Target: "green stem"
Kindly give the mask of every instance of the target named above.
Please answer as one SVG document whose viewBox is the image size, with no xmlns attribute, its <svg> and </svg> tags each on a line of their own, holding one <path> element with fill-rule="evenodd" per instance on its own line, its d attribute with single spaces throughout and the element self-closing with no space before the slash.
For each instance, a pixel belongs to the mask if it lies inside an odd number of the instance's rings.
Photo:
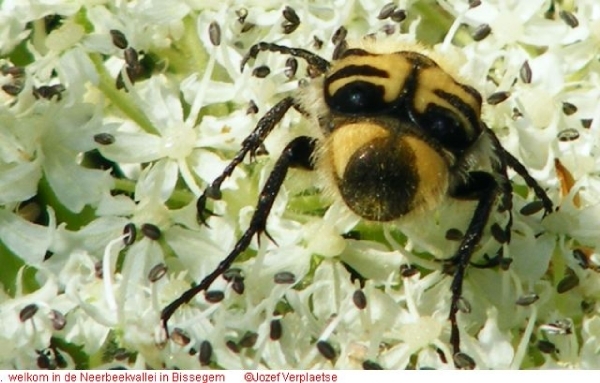
<svg viewBox="0 0 600 383">
<path fill-rule="evenodd" d="M 192 193 L 187 190 L 176 188 L 171 195 L 169 199 L 166 203 L 169 207 L 173 208 L 177 208 L 182 207 L 188 204 L 196 198 Z M 113 190 L 117 190 L 133 195 L 135 191 L 136 182 L 132 180 L 128 179 L 120 178 L 113 178 L 114 186 Z"/>
<path fill-rule="evenodd" d="M 169 199 L 166 204 L 172 207 L 180 207 L 184 206 L 188 204 L 197 198 L 192 193 L 187 190 L 176 188 L 171 195 Z"/>
<path fill-rule="evenodd" d="M 453 17 L 436 4 L 429 2 L 417 2 L 412 6 L 416 9 L 415 13 L 421 15 L 421 22 L 418 29 L 417 34 L 420 41 L 429 45 L 433 45 L 440 42 L 451 26 L 454 20 Z"/>
<path fill-rule="evenodd" d="M 90 223 L 96 218 L 95 211 L 91 206 L 87 205 L 79 212 L 76 213 L 71 211 L 61 203 L 48 182 L 46 177 L 42 177 L 39 182 L 37 195 L 40 199 L 42 206 L 51 206 L 54 210 L 56 217 L 58 223 L 65 223 L 67 228 L 74 231 Z"/>
<path fill-rule="evenodd" d="M 188 17 L 183 20 L 184 24 L 184 32 L 182 38 L 174 42 L 170 47 L 165 49 L 155 50 L 152 53 L 164 63 L 169 73 L 187 75 L 195 72 L 202 73 L 206 67 L 209 56 L 207 52 L 203 49 L 202 44 L 199 38 L 195 24 L 196 19 L 192 17 Z"/>
<path fill-rule="evenodd" d="M 116 107 L 145 131 L 152 134 L 158 134 L 158 132 L 142 111 L 138 107 L 133 101 L 131 97 L 125 92 L 117 89 L 115 85 L 115 79 L 110 76 L 105 67 L 100 55 L 98 54 L 90 55 L 91 59 L 94 64 L 99 76 L 99 80 L 98 87 L 111 102 Z"/>
<path fill-rule="evenodd" d="M 194 70 L 200 73 L 204 72 L 209 59 L 208 54 L 202 47 L 201 41 L 198 36 L 198 32 L 196 28 L 196 18 L 190 17 L 186 17 L 184 21 L 185 32 L 182 39 L 177 42 L 178 47 L 184 54 L 189 71 L 183 73 L 192 73 Z"/>
<path fill-rule="evenodd" d="M 45 43 L 47 35 L 44 19 L 39 19 L 34 21 L 33 22 L 33 28 L 31 40 L 32 44 L 39 53 L 44 54 L 47 52 L 47 47 L 46 49 Z"/>
<path fill-rule="evenodd" d="M 417 2 L 414 6 L 423 19 L 420 28 L 421 39 L 427 43 L 433 45 L 441 41 L 447 33 L 456 19 L 437 5 L 425 2 Z M 472 37 L 464 27 L 462 27 L 457 30 L 453 40 L 456 43 L 461 46 L 467 45 L 473 41 Z"/>
<path fill-rule="evenodd" d="M 573 0 L 564 0 L 561 7 L 563 10 L 572 12 L 575 11 L 575 5 Z"/>
<path fill-rule="evenodd" d="M 129 194 L 133 194 L 135 192 L 135 188 L 136 182 L 129 179 L 117 178 L 113 178 L 114 186 L 113 190 L 123 191 L 124 192 Z"/>
<path fill-rule="evenodd" d="M 17 279 L 18 273 L 21 268 L 26 266 L 25 262 L 11 251 L 4 243 L 0 241 L 0 262 L 2 266 L 0 269 L 0 288 L 10 296 L 15 297 L 18 282 Z M 39 290 L 40 286 L 35 277 L 37 270 L 32 267 L 27 267 L 22 275 L 23 293 L 26 294 Z"/>
</svg>

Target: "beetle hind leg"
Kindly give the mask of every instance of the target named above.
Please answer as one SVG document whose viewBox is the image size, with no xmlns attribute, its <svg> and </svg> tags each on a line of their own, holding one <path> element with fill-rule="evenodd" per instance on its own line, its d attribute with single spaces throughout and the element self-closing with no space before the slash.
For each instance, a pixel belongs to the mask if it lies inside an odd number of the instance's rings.
<svg viewBox="0 0 600 383">
<path fill-rule="evenodd" d="M 469 357 L 460 351 L 460 336 L 457 318 L 467 267 L 470 263 L 471 258 L 482 238 L 484 229 L 495 206 L 498 194 L 501 190 L 496 180 L 491 174 L 483 172 L 470 172 L 469 182 L 457 188 L 452 197 L 466 199 L 477 199 L 477 204 L 466 232 L 452 261 L 455 267 L 451 287 L 451 300 L 449 318 L 451 325 L 451 331 L 450 342 L 452 346 L 456 367 L 463 367 L 462 363 Z"/>
</svg>

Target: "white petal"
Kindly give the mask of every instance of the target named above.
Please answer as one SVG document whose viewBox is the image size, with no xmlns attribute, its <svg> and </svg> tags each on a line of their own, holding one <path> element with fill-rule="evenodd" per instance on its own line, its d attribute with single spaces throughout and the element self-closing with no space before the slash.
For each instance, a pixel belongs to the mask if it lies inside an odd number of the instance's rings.
<svg viewBox="0 0 600 383">
<path fill-rule="evenodd" d="M 168 88 L 169 82 L 163 75 L 155 75 L 138 90 L 146 115 L 156 129 L 162 132 L 171 128 L 177 127 L 183 123 L 183 110 L 177 94 L 173 90 Z"/>
<path fill-rule="evenodd" d="M 44 172 L 51 188 L 59 200 L 65 207 L 74 212 L 80 212 L 85 205 L 96 205 L 101 199 L 103 194 L 109 191 L 112 186 L 112 180 L 109 173 L 101 170 L 87 169 L 77 165 L 75 162 L 76 153 L 64 147 L 50 147 L 44 151 L 45 153 Z"/>
<path fill-rule="evenodd" d="M 195 174 L 207 183 L 211 182 L 222 173 L 223 169 L 229 164 L 229 161 L 220 157 L 216 154 L 205 150 L 195 150 L 191 156 L 191 163 Z M 243 170 L 239 168 L 236 168 L 231 177 L 227 178 L 223 183 L 221 190 L 233 189 L 237 189 L 236 182 L 237 179 L 244 176 Z"/>
<path fill-rule="evenodd" d="M 553 236 L 547 235 L 543 235 L 536 238 L 532 232 L 525 236 L 521 235 L 513 235 L 510 246 L 513 262 L 510 268 L 515 271 L 524 282 L 533 282 L 541 278 L 545 273 L 548 268 L 549 263 L 552 256 L 555 245 L 555 240 Z"/>
<path fill-rule="evenodd" d="M 117 195 L 105 194 L 100 201 L 96 211 L 96 215 L 101 216 L 109 216 L 114 215 L 121 216 L 125 215 L 130 214 L 134 211 L 135 207 L 135 203 L 128 197 L 124 195 Z"/>
<path fill-rule="evenodd" d="M 25 261 L 28 265 L 38 265 L 42 263 L 51 241 L 54 228 L 53 212 L 49 211 L 51 218 L 51 225 L 47 227 L 38 225 L 31 223 L 4 209 L 0 209 L 0 239 L 13 253 Z"/>
<path fill-rule="evenodd" d="M 115 142 L 109 145 L 101 146 L 98 148 L 103 156 L 116 162 L 129 163 L 152 162 L 162 157 L 162 140 L 158 135 L 143 133 L 119 132 L 114 134 Z"/>
<path fill-rule="evenodd" d="M 60 65 L 57 66 L 57 71 L 62 84 L 69 90 L 67 93 L 68 101 L 67 105 L 71 105 L 76 103 L 80 103 L 87 91 L 87 87 L 89 83 L 93 84 L 97 84 L 99 80 L 98 75 L 88 54 L 81 47 L 77 47 L 66 52 L 60 58 Z"/>
<path fill-rule="evenodd" d="M 399 335 L 409 348 L 411 354 L 425 347 L 433 342 L 440 337 L 443 327 L 439 321 L 431 317 L 426 316 L 422 316 L 413 323 L 404 323 L 400 331 Z"/>
<path fill-rule="evenodd" d="M 52 250 L 56 254 L 46 262 L 52 262 L 62 257 L 68 258 L 73 251 L 81 251 L 82 249 L 94 254 L 102 254 L 107 243 L 111 238 L 115 238 L 121 235 L 124 227 L 129 221 L 125 218 L 111 216 L 106 217 L 100 217 L 94 220 L 84 227 L 76 231 L 67 230 L 63 223 L 56 231 L 52 245 Z"/>
<path fill-rule="evenodd" d="M 47 125 L 47 130 L 44 136 L 44 147 L 53 149 L 57 147 L 65 147 L 80 152 L 89 151 L 97 146 L 93 139 L 94 135 L 100 132 L 102 119 L 103 115 L 101 109 L 91 104 L 79 103 L 71 107 L 50 109 L 47 115 L 43 116 L 43 124 Z"/>
<path fill-rule="evenodd" d="M 234 98 L 236 90 L 233 84 L 229 83 L 214 81 L 210 81 L 209 85 L 206 90 L 204 98 L 205 105 L 229 101 Z M 181 84 L 181 90 L 187 102 L 191 104 L 195 98 L 200 86 L 200 81 L 197 74 L 193 74 L 193 75 L 183 80 Z"/>
<path fill-rule="evenodd" d="M 0 164 L 0 204 L 7 204 L 13 202 L 18 202 L 27 200 L 36 194 L 39 181 L 42 174 L 41 164 L 42 160 L 39 156 L 33 162 L 24 162 L 19 164 L 11 165 Z"/>
<path fill-rule="evenodd" d="M 165 240 L 177 255 L 181 262 L 188 271 L 192 278 L 201 278 L 212 272 L 219 262 L 224 258 L 226 254 L 233 246 L 234 234 L 232 230 L 224 227 L 214 227 L 210 229 L 203 228 L 200 232 L 186 229 L 175 226 L 165 233 Z"/>
<path fill-rule="evenodd" d="M 155 24 L 165 24 L 176 21 L 180 21 L 186 16 L 190 9 L 186 2 L 182 1 L 171 1 L 168 7 L 164 7 L 164 3 L 154 0 L 136 3 L 138 4 L 134 9 L 136 13 L 138 13 L 140 18 L 150 25 Z"/>
<path fill-rule="evenodd" d="M 135 197 L 138 201 L 149 198 L 153 198 L 159 201 L 164 202 L 171 196 L 177 181 L 179 173 L 176 161 L 168 159 L 164 159 L 157 162 L 153 165 L 143 170 L 136 185 L 135 193 Z"/>
<path fill-rule="evenodd" d="M 501 332 L 497 324 L 496 316 L 492 310 L 486 323 L 480 332 L 478 338 L 486 359 L 486 367 L 494 369 L 505 369 L 509 367 L 514 355 L 514 350 L 506 333 Z"/>
<path fill-rule="evenodd" d="M 386 280 L 390 273 L 390 270 L 397 270 L 400 265 L 406 261 L 400 253 L 392 252 L 385 246 L 376 242 L 366 241 L 349 241 L 348 246 L 341 256 L 341 260 L 347 263 L 353 268 L 366 278 L 381 281 Z"/>
</svg>

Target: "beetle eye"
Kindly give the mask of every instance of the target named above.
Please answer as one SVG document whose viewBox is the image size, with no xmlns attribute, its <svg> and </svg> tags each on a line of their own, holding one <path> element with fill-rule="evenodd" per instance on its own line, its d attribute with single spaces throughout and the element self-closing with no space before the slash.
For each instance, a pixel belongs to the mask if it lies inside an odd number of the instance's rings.
<svg viewBox="0 0 600 383">
<path fill-rule="evenodd" d="M 430 106 L 422 115 L 417 118 L 420 127 L 446 147 L 450 149 L 463 150 L 467 148 L 471 143 L 461 122 L 445 109 L 435 106 Z"/>
<path fill-rule="evenodd" d="M 383 100 L 384 87 L 363 81 L 352 81 L 341 88 L 328 98 L 327 103 L 332 110 L 345 114 L 368 114 L 380 112 L 389 106 Z"/>
</svg>

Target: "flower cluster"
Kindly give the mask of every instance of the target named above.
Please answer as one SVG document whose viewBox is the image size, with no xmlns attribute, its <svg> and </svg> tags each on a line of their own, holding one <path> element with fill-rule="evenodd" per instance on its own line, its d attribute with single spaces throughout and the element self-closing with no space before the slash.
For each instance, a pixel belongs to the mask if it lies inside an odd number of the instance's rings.
<svg viewBox="0 0 600 383">
<path fill-rule="evenodd" d="M 238 166 L 222 185 L 222 197 L 209 203 L 213 213 L 204 226 L 197 221 L 196 200 L 226 166 L 265 112 L 305 81 L 307 66 L 301 61 L 290 63 L 285 55 L 264 53 L 240 73 L 240 62 L 251 46 L 261 40 L 308 49 L 329 60 L 335 48 L 331 38 L 344 26 L 350 41 L 367 35 L 422 43 L 451 61 L 486 100 L 482 118 L 514 156 L 521 160 L 554 200 L 557 210 L 543 219 L 521 177 L 514 176 L 514 222 L 511 242 L 502 244 L 487 232 L 478 253 L 502 250 L 507 263 L 495 268 L 468 268 L 459 318 L 463 351 L 478 368 L 600 368 L 600 290 L 599 223 L 600 37 L 600 4 L 595 0 L 553 1 L 376 0 L 277 3 L 174 1 L 48 1 L 6 0 L 0 3 L 0 156 L 0 298 L 0 368 L 103 368 L 122 366 L 137 368 L 306 368 L 454 368 L 448 317 L 451 279 L 437 256 L 448 251 L 447 228 L 465 228 L 470 218 L 462 205 L 451 205 L 438 212 L 438 225 L 401 227 L 361 223 L 340 204 L 321 199 L 310 174 L 292 170 L 269 215 L 266 234 L 254 239 L 231 269 L 171 317 L 168 338 L 161 323 L 161 310 L 220 263 L 248 226 L 260 191 L 280 151 L 292 137 L 308 130 L 305 118 L 294 110 L 288 113 L 264 142 L 263 154 Z"/>
</svg>

